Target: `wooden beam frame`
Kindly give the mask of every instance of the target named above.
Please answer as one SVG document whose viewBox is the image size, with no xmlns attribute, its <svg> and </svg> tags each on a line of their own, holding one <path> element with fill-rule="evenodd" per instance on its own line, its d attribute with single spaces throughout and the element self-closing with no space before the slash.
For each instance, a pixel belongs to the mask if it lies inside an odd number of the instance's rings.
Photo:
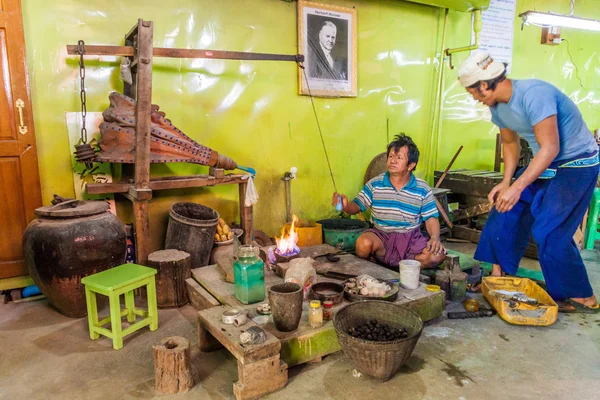
<svg viewBox="0 0 600 400">
<path fill-rule="evenodd" d="M 136 35 L 137 51 L 133 52 L 134 62 L 137 66 L 135 72 L 137 84 L 135 88 L 136 96 L 136 136 L 135 141 L 136 145 L 135 158 L 135 185 L 127 190 L 133 201 L 136 242 L 136 261 L 142 265 L 146 265 L 150 249 L 149 201 L 153 195 L 149 187 L 150 175 L 150 140 L 151 118 L 152 88 L 153 22 L 138 19 L 137 29 L 133 28 L 129 35 Z"/>
<path fill-rule="evenodd" d="M 182 188 L 210 186 L 224 184 L 239 184 L 240 221 L 244 234 L 242 242 L 249 245 L 252 240 L 252 207 L 245 207 L 245 192 L 248 182 L 245 175 L 229 175 L 218 177 L 204 175 L 150 179 L 150 145 L 152 86 L 152 73 L 153 57 L 225 59 L 232 60 L 283 61 L 304 62 L 304 55 L 292 55 L 212 50 L 169 48 L 153 48 L 153 22 L 138 19 L 138 23 L 126 34 L 124 46 L 84 45 L 84 56 L 120 56 L 129 58 L 132 69 L 132 84 L 124 83 L 124 94 L 136 100 L 136 144 L 134 176 L 130 175 L 131 169 L 123 171 L 123 182 L 104 184 L 89 184 L 85 189 L 91 194 L 120 193 L 133 202 L 137 259 L 138 264 L 146 265 L 150 242 L 149 205 L 153 190 L 164 190 Z M 67 55 L 78 55 L 78 45 L 67 45 Z"/>
<path fill-rule="evenodd" d="M 177 58 L 201 58 L 216 59 L 239 60 L 285 61 L 304 62 L 304 55 L 297 54 L 295 55 L 289 55 L 265 53 L 242 52 L 230 51 L 193 49 L 171 48 L 154 48 L 151 53 L 154 57 Z M 133 57 L 135 53 L 135 48 L 130 45 L 120 46 L 98 45 L 85 45 L 84 56 L 120 56 Z M 67 45 L 67 55 L 79 55 L 77 45 Z"/>
</svg>

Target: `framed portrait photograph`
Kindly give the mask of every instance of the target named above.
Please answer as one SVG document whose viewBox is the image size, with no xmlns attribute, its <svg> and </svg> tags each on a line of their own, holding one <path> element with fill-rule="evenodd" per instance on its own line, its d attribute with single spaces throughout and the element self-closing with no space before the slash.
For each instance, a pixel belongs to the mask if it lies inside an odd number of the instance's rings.
<svg viewBox="0 0 600 400">
<path fill-rule="evenodd" d="M 304 69 L 299 68 L 299 93 L 305 95 L 311 94 L 318 97 L 357 97 L 357 9 L 298 0 L 298 39 L 299 54 L 305 55 Z"/>
</svg>

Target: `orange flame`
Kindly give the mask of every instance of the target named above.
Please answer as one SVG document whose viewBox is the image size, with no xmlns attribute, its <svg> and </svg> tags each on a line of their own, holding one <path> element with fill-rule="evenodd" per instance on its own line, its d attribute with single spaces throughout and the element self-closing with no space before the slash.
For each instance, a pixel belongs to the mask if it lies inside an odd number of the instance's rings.
<svg viewBox="0 0 600 400">
<path fill-rule="evenodd" d="M 295 228 L 295 224 L 297 223 L 298 219 L 294 214 L 291 226 L 285 224 L 281 231 L 281 237 L 276 237 L 277 246 L 276 250 L 279 255 L 285 256 L 289 256 L 297 254 L 300 251 L 297 245 L 298 239 L 298 234 Z"/>
</svg>

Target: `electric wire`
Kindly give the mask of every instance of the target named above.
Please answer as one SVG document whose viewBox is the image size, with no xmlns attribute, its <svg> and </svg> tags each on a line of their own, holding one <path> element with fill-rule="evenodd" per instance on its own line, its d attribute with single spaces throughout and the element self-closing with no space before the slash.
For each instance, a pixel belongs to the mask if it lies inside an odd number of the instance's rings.
<svg viewBox="0 0 600 400">
<path fill-rule="evenodd" d="M 304 76 L 312 107 L 315 117 L 320 137 L 328 167 L 335 192 L 337 193 L 337 188 L 331 166 L 327 150 L 325 144 L 321 128 L 314 101 L 307 77 L 306 70 L 303 65 L 298 64 L 303 71 Z"/>
<path fill-rule="evenodd" d="M 563 41 L 567 43 L 566 49 L 571 63 L 574 67 L 575 69 L 575 75 L 579 82 L 579 86 L 584 90 L 588 92 L 592 92 L 589 88 L 585 87 L 579 73 L 579 69 L 577 65 L 574 61 L 572 55 L 570 51 L 570 42 L 566 39 L 562 38 L 561 41 Z M 594 102 L 593 104 L 590 100 L 589 105 L 589 107 L 595 110 L 598 110 L 598 108 L 593 106 Z"/>
</svg>

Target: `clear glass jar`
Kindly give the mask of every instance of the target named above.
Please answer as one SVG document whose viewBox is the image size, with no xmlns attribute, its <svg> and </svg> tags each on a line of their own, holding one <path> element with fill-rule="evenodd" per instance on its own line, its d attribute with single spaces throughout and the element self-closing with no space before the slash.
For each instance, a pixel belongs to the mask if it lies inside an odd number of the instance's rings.
<svg viewBox="0 0 600 400">
<path fill-rule="evenodd" d="M 234 272 L 235 296 L 242 304 L 250 304 L 259 302 L 264 300 L 265 296 L 264 273 L 264 262 L 258 257 L 259 253 L 258 247 L 249 245 L 239 246 L 237 254 L 237 258 L 234 262 Z"/>
<path fill-rule="evenodd" d="M 318 328 L 322 327 L 323 323 L 323 310 L 321 304 L 319 300 L 313 300 L 310 302 L 309 319 L 309 326 L 314 328 Z"/>
</svg>

